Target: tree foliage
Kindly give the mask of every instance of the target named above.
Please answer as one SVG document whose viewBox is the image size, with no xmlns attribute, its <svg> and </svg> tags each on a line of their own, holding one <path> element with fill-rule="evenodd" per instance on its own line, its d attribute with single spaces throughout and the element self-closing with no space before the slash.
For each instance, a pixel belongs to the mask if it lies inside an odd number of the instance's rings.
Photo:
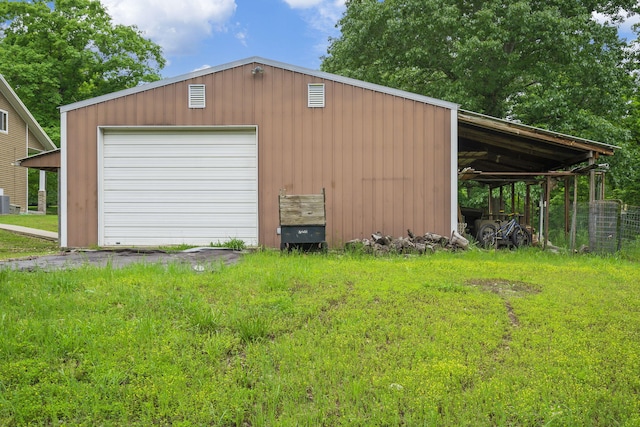
<svg viewBox="0 0 640 427">
<path fill-rule="evenodd" d="M 518 0 L 511 2 L 492 0 L 348 0 L 346 10 L 339 24 L 342 36 L 332 40 L 322 64 L 323 70 L 459 103 L 463 108 L 497 117 L 518 120 L 528 124 L 618 145 L 627 145 L 631 136 L 626 119 L 630 113 L 630 104 L 636 84 L 633 77 L 638 63 L 633 44 L 619 37 L 616 25 L 626 15 L 640 12 L 639 3 L 629 0 Z"/>
<path fill-rule="evenodd" d="M 12 1 L 0 0 L 0 72 L 14 88 L 18 95 L 55 142 L 59 141 L 59 106 L 159 79 L 159 72 L 165 63 L 160 47 L 144 37 L 136 28 L 115 24 L 99 0 Z"/>
</svg>

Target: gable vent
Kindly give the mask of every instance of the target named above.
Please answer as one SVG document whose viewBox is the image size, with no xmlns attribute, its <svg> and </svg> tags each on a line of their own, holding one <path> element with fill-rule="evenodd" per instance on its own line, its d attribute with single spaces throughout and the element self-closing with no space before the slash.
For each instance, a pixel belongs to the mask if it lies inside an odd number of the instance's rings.
<svg viewBox="0 0 640 427">
<path fill-rule="evenodd" d="M 205 84 L 195 84 L 193 85 L 189 85 L 189 108 L 206 108 L 205 93 Z"/>
<path fill-rule="evenodd" d="M 309 83 L 308 86 L 308 107 L 315 108 L 321 108 L 325 106 L 325 85 L 321 84 Z"/>
</svg>

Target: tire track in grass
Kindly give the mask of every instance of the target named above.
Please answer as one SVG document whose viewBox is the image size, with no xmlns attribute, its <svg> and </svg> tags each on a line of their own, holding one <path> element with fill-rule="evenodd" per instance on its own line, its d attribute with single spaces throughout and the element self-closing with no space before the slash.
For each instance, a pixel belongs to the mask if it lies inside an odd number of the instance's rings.
<svg viewBox="0 0 640 427">
<path fill-rule="evenodd" d="M 510 349 L 510 344 L 512 340 L 512 332 L 514 328 L 518 328 L 520 325 L 519 319 L 511 303 L 511 299 L 536 294 L 541 292 L 538 286 L 533 284 L 520 281 L 513 281 L 502 279 L 472 279 L 466 282 L 466 285 L 479 288 L 480 290 L 498 295 L 503 300 L 506 312 L 509 319 L 509 327 L 505 328 L 505 331 L 502 337 L 502 341 L 493 354 L 493 360 L 500 363 L 504 360 L 504 353 Z"/>
</svg>

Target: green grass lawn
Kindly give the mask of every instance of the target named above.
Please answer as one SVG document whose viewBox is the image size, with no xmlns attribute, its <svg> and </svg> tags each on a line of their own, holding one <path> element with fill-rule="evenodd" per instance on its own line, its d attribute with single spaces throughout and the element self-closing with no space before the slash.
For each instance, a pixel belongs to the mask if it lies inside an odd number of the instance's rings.
<svg viewBox="0 0 640 427">
<path fill-rule="evenodd" d="M 0 272 L 0 425 L 219 425 L 256 426 L 293 425 L 578 426 L 640 425 L 640 270 L 637 263 L 614 258 L 570 257 L 533 251 L 473 251 L 462 253 L 440 253 L 425 257 L 370 257 L 344 254 L 306 255 L 260 252 L 248 255 L 237 265 L 202 273 L 183 266 L 136 265 L 121 270 L 89 268 L 63 272 Z"/>
<path fill-rule="evenodd" d="M 50 254 L 59 252 L 59 246 L 57 242 L 25 236 L 2 230 L 0 230 L 0 260 Z"/>
<path fill-rule="evenodd" d="M 0 260 L 23 257 L 50 254 L 59 252 L 59 246 L 57 242 L 25 236 L 9 232 L 4 230 L 0 230 Z M 33 228 L 56 232 L 58 231 L 58 215 L 0 215 L 0 223 L 5 224 L 16 225 Z"/>
<path fill-rule="evenodd" d="M 57 232 L 58 230 L 58 215 L 38 215 L 32 214 L 30 215 L 0 215 L 0 223 L 5 224 L 15 225 L 39 229 L 48 231 Z"/>
</svg>

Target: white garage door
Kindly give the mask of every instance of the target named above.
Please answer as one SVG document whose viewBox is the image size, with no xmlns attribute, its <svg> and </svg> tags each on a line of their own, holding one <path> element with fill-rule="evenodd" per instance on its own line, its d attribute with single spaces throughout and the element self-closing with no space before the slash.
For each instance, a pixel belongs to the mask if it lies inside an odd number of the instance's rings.
<svg viewBox="0 0 640 427">
<path fill-rule="evenodd" d="M 104 130 L 100 152 L 101 166 L 99 223 L 99 244 L 106 246 L 125 245 L 129 246 L 182 244 L 203 245 L 239 239 L 250 245 L 256 245 L 258 240 L 257 150 L 256 129 L 236 130 Z"/>
</svg>

